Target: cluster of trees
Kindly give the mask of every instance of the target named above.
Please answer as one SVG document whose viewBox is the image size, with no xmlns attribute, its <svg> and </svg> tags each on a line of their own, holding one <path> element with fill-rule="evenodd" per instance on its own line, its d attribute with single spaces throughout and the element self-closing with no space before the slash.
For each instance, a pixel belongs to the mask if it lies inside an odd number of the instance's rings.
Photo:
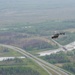
<svg viewBox="0 0 75 75">
<path fill-rule="evenodd" d="M 66 70 L 75 74 L 75 63 L 67 63 L 65 64 L 64 64 L 62 68 L 66 69 Z"/>
<path fill-rule="evenodd" d="M 67 55 L 70 60 L 70 62 L 63 64 L 62 68 L 66 70 L 75 74 L 75 50 L 71 51 L 69 51 L 68 50 Z"/>
<path fill-rule="evenodd" d="M 0 33 L 0 43 L 13 45 L 18 46 L 25 49 L 29 50 L 30 48 L 30 50 L 35 48 L 36 49 L 46 49 L 44 48 L 48 49 L 46 48 L 51 48 L 52 46 L 46 42 L 40 41 L 40 43 L 38 39 L 37 42 L 35 39 L 33 42 L 33 40 L 26 42 L 27 38 L 31 38 L 33 37 L 37 38 L 34 36 L 45 36 L 49 37 L 50 39 L 49 35 L 50 37 L 52 35 L 54 31 L 58 30 L 62 30 L 65 29 L 70 28 L 70 26 L 74 28 L 75 27 L 74 23 L 75 25 L 75 22 L 72 23 L 72 21 L 68 22 L 68 21 L 61 22 L 52 21 L 48 21 L 44 22 L 31 24 L 19 24 L 10 26 L 10 25 L 3 27 L 6 28 L 6 27 L 10 29 L 10 32 L 6 31 L 3 32 L 2 30 Z M 61 43 L 65 43 L 65 44 L 69 43 L 73 41 L 75 36 L 75 32 L 74 34 L 70 33 L 72 34 L 68 34 L 68 31 L 67 33 L 69 37 L 66 36 L 62 38 L 59 38 L 58 42 Z M 14 30 L 11 30 L 15 28 L 18 28 Z M 29 26 L 28 28 L 24 28 L 28 26 Z M 61 24 L 61 28 L 60 26 Z"/>
<path fill-rule="evenodd" d="M 53 46 L 47 42 L 44 41 L 39 39 L 33 39 L 29 41 L 26 41 L 28 42 L 24 44 L 23 49 L 28 50 L 41 49 L 51 48 L 52 50 Z"/>
<path fill-rule="evenodd" d="M 67 52 L 67 56 L 71 56 L 71 57 L 75 56 L 75 50 L 71 51 L 69 51 Z"/>
<path fill-rule="evenodd" d="M 43 57 L 42 58 L 47 61 L 53 64 L 62 64 L 61 68 L 65 69 L 66 70 L 75 74 L 75 50 L 71 51 L 66 52 L 68 53 L 63 52 L 59 52 L 55 54 L 47 55 Z"/>
<path fill-rule="evenodd" d="M 57 40 L 59 43 L 65 45 L 70 43 L 74 41 L 75 41 L 75 32 L 71 33 L 70 32 L 66 32 L 66 36 L 62 37 L 61 37 L 58 39 Z"/>
<path fill-rule="evenodd" d="M 4 53 L 9 52 L 9 49 L 4 47 L 0 47 L 0 53 Z"/>
<path fill-rule="evenodd" d="M 16 59 L 11 59 L 0 61 L 0 65 L 2 66 L 3 65 L 7 66 L 10 65 L 10 66 L 17 65 L 27 65 L 27 63 L 23 61 L 23 60 L 19 58 L 14 58 Z"/>
<path fill-rule="evenodd" d="M 28 67 L 0 67 L 0 75 L 40 75 L 39 72 L 36 71 Z"/>
<path fill-rule="evenodd" d="M 53 64 L 59 63 L 63 63 L 70 62 L 70 61 L 67 56 L 64 52 L 59 52 L 59 53 L 48 55 L 47 55 L 42 58 L 49 62 Z"/>
</svg>

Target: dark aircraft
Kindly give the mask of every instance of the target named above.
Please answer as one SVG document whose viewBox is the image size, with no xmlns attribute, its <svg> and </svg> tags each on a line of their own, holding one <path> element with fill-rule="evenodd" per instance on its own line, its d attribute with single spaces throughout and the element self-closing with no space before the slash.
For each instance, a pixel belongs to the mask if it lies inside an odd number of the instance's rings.
<svg viewBox="0 0 75 75">
<path fill-rule="evenodd" d="M 59 33 L 54 34 L 51 38 L 54 39 L 58 38 L 60 34 L 61 35 L 65 35 L 65 33 L 63 32 Z"/>
</svg>

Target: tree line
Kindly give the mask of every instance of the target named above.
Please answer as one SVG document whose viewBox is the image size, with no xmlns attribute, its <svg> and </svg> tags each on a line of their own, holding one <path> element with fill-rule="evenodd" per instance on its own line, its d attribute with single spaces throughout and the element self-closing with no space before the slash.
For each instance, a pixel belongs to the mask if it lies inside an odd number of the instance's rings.
<svg viewBox="0 0 75 75">
<path fill-rule="evenodd" d="M 67 56 L 64 52 L 59 52 L 59 53 L 48 55 L 47 55 L 43 57 L 42 58 L 47 61 L 53 64 L 59 63 L 63 63 L 70 62 L 70 61 Z"/>
<path fill-rule="evenodd" d="M 36 71 L 28 67 L 0 67 L 0 75 L 40 75 L 39 72 Z"/>
</svg>

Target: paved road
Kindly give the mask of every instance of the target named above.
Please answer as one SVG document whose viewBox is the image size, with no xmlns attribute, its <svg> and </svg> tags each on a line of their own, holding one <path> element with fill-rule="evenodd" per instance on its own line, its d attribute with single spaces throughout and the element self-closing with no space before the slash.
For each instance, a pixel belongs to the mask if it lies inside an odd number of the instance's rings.
<svg viewBox="0 0 75 75">
<path fill-rule="evenodd" d="M 39 58 L 38 58 L 35 56 L 31 54 L 20 48 L 12 46 L 0 44 L 0 46 L 2 46 L 7 47 L 19 52 L 29 58 L 34 61 L 46 71 L 48 71 L 46 72 L 50 75 L 72 75 L 72 74 L 66 71 L 55 66 Z"/>
<path fill-rule="evenodd" d="M 53 40 L 51 40 L 59 46 L 59 48 L 58 49 L 45 51 L 37 53 L 41 56 L 50 55 L 50 54 L 59 52 L 60 51 L 70 51 L 75 49 L 75 41 L 67 45 L 63 46 L 61 45 L 57 42 Z"/>
</svg>

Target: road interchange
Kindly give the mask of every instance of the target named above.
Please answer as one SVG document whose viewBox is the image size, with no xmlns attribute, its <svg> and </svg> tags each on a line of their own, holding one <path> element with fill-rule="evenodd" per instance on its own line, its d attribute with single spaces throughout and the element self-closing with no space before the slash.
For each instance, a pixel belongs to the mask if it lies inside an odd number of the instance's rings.
<svg viewBox="0 0 75 75">
<path fill-rule="evenodd" d="M 40 66 L 50 75 L 74 75 L 64 70 L 53 65 L 35 56 L 20 48 L 8 45 L 0 44 L 0 46 L 1 46 L 13 49 L 13 50 L 17 51 L 27 57 L 35 62 Z"/>
</svg>

